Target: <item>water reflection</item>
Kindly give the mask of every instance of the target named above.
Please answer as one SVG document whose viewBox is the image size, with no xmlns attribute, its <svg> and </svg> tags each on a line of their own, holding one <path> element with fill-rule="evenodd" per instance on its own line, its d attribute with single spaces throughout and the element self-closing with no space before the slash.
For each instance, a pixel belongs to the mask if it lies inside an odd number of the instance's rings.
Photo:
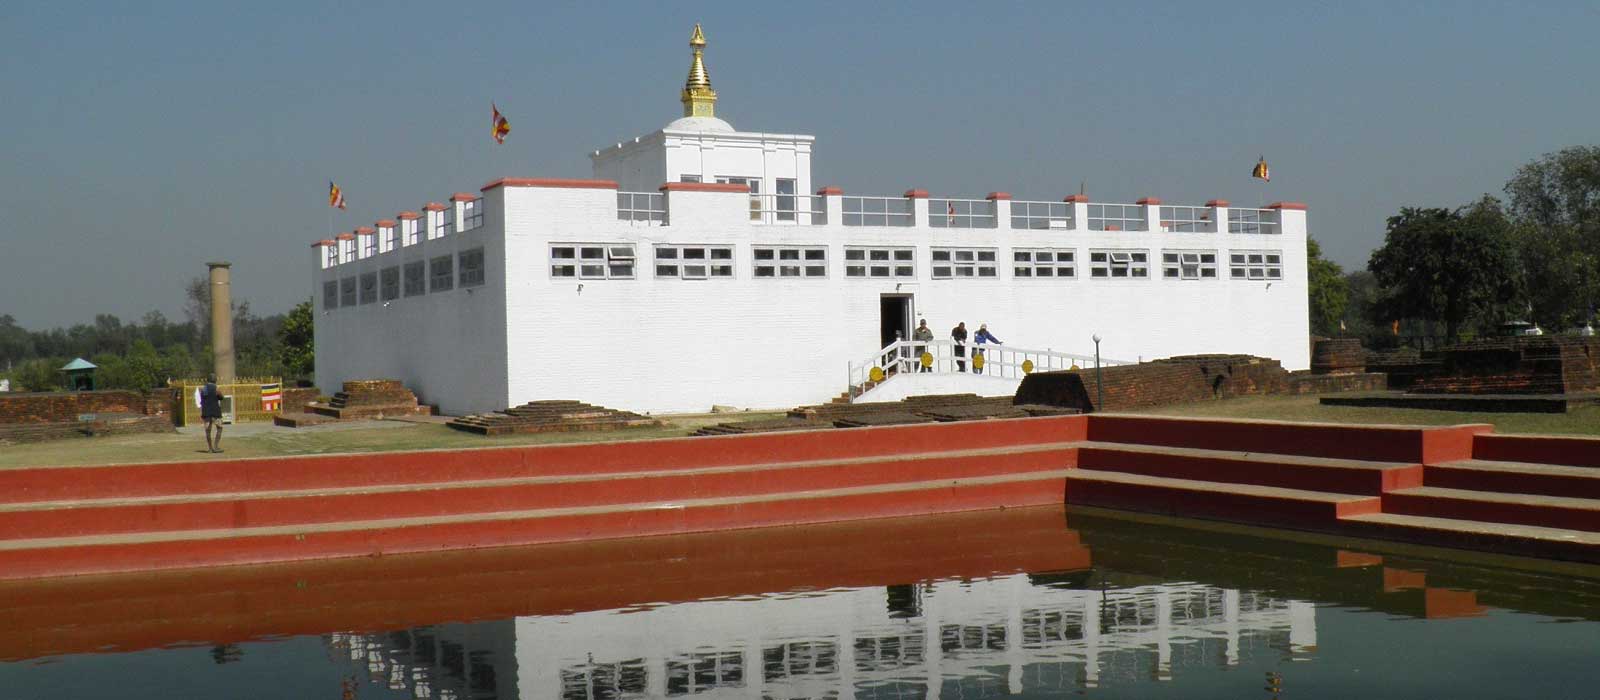
<svg viewBox="0 0 1600 700">
<path fill-rule="evenodd" d="M 0 686 L 32 696 L 147 698 L 180 696 L 603 700 L 652 697 L 743 698 L 959 698 L 1087 692 L 1098 695 L 1239 697 L 1244 689 L 1267 698 L 1289 686 L 1297 697 L 1336 697 L 1349 672 L 1433 686 L 1456 683 L 1455 696 L 1527 695 L 1519 669 L 1556 689 L 1585 678 L 1600 640 L 1600 596 L 1594 569 L 1551 565 L 1516 571 L 1422 553 L 1370 551 L 1085 511 L 1046 508 L 797 528 L 254 568 L 0 584 L 0 628 Z M 180 685 L 143 688 L 120 680 L 158 668 L 177 670 Z M 1428 662 L 1399 661 L 1391 643 Z M 286 686 L 261 690 L 261 677 L 282 679 Z M 1491 669 L 1499 680 L 1472 677 Z M 1480 659 L 1517 659 L 1498 666 Z"/>
</svg>

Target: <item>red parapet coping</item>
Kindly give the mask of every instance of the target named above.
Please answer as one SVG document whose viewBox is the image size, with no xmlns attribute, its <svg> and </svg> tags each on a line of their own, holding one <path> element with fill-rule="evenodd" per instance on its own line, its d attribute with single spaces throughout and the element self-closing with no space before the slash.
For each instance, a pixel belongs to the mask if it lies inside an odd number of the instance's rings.
<svg viewBox="0 0 1600 700">
<path fill-rule="evenodd" d="M 375 225 L 380 228 L 392 228 L 396 226 L 396 222 L 393 220 L 385 219 L 383 220 L 379 220 L 375 222 Z"/>
<path fill-rule="evenodd" d="M 1145 197 L 1136 201 L 1136 204 L 1141 205 L 1160 205 L 1163 201 L 1158 197 Z"/>
<path fill-rule="evenodd" d="M 355 234 L 347 232 L 338 234 L 335 238 L 340 241 L 353 240 L 355 239 Z"/>
<path fill-rule="evenodd" d="M 1005 192 L 991 192 L 985 198 L 992 201 L 995 200 L 1012 200 L 1012 195 Z"/>
<path fill-rule="evenodd" d="M 459 192 L 452 195 L 451 201 L 458 202 L 466 202 L 475 201 L 478 197 L 470 193 Z"/>
<path fill-rule="evenodd" d="M 363 226 L 357 227 L 354 231 L 356 235 L 373 235 L 376 231 L 372 227 Z"/>
<path fill-rule="evenodd" d="M 449 208 L 442 204 L 434 202 L 430 202 L 422 208 L 426 211 L 433 212 L 441 212 L 446 210 Z"/>
<path fill-rule="evenodd" d="M 312 243 L 310 247 L 324 247 L 337 245 L 334 240 L 327 239 L 323 239 Z"/>
<path fill-rule="evenodd" d="M 1307 205 L 1300 202 L 1284 202 L 1280 201 L 1266 205 L 1265 209 L 1294 210 L 1304 211 L 1307 210 Z"/>
<path fill-rule="evenodd" d="M 499 187 L 567 188 L 584 189 L 618 189 L 618 183 L 611 180 L 580 179 L 544 178 L 501 178 L 484 185 L 480 191 L 486 191 Z"/>
<path fill-rule="evenodd" d="M 1230 207 L 1230 201 L 1223 199 L 1213 199 L 1206 202 L 1206 206 L 1211 207 Z"/>
<path fill-rule="evenodd" d="M 659 191 L 668 192 L 679 191 L 700 192 L 744 193 L 748 194 L 750 190 L 748 185 L 732 183 L 702 183 L 680 182 L 666 182 L 659 187 Z"/>
<path fill-rule="evenodd" d="M 816 194 L 820 196 L 840 196 L 844 194 L 842 187 L 832 186 L 826 186 L 817 190 Z"/>
<path fill-rule="evenodd" d="M 1086 194 L 1072 194 L 1074 195 L 1069 195 L 1063 198 L 1062 202 L 1075 203 L 1086 203 L 1090 200 Z"/>
<path fill-rule="evenodd" d="M 905 192 L 903 196 L 906 198 L 911 198 L 924 199 L 929 198 L 929 194 L 927 190 L 923 189 L 910 189 Z"/>
<path fill-rule="evenodd" d="M 405 211 L 398 214 L 396 218 L 400 220 L 416 220 L 421 218 L 420 213 L 409 211 Z"/>
</svg>

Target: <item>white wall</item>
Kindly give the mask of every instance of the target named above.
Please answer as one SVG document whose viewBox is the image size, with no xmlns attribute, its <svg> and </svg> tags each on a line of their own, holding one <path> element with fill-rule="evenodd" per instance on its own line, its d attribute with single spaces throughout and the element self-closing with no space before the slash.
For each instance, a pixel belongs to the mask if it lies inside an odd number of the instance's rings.
<svg viewBox="0 0 1600 700">
<path fill-rule="evenodd" d="M 723 176 L 757 177 L 762 179 L 761 193 L 775 194 L 777 178 L 796 179 L 796 194 L 809 194 L 812 190 L 810 159 L 814 137 L 806 135 L 671 130 L 667 129 L 607 148 L 592 155 L 594 178 L 617 181 L 622 192 L 655 192 L 663 182 L 678 182 L 684 174 L 699 175 L 702 182 L 710 183 Z"/>
<path fill-rule="evenodd" d="M 1021 382 L 1021 378 L 1013 378 L 986 376 L 973 373 L 923 373 L 902 371 L 889 378 L 860 397 L 857 403 L 885 403 L 898 401 L 913 396 L 972 393 L 981 396 L 1013 396 Z"/>
</svg>

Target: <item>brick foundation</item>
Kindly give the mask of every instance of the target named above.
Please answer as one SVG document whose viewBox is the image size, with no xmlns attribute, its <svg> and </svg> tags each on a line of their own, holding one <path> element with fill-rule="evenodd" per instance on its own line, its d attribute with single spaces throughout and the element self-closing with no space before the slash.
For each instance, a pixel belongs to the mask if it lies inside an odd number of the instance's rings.
<svg viewBox="0 0 1600 700">
<path fill-rule="evenodd" d="M 146 391 L 116 390 L 69 392 L 14 392 L 0 393 L 0 424 L 77 422 L 80 415 L 108 413 L 159 416 L 170 415 L 173 398 L 169 389 Z"/>
</svg>

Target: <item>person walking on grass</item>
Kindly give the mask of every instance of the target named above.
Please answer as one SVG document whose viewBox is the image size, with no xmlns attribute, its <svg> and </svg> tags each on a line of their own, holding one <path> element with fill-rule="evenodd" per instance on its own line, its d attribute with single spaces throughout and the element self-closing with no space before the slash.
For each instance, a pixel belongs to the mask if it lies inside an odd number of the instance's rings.
<svg viewBox="0 0 1600 700">
<path fill-rule="evenodd" d="M 221 453 L 220 443 L 223 429 L 220 393 L 214 376 L 208 376 L 205 384 L 195 391 L 195 402 L 200 411 L 203 422 L 208 451 L 212 453 Z M 216 432 L 213 438 L 213 428 Z"/>
</svg>

